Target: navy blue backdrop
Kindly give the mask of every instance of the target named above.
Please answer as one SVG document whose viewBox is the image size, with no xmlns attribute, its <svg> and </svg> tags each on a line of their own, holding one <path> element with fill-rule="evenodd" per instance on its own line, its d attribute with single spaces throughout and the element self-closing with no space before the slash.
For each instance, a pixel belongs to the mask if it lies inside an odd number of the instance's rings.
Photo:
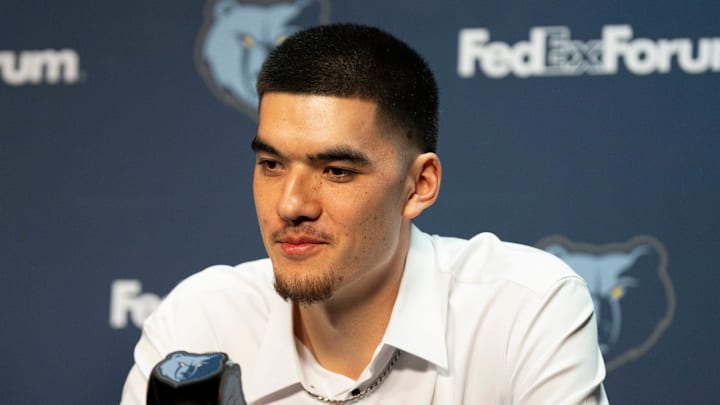
<svg viewBox="0 0 720 405">
<path fill-rule="evenodd" d="M 409 43 L 427 57 L 441 88 L 441 124 L 439 148 L 445 172 L 440 201 L 416 222 L 428 232 L 465 237 L 492 230 L 504 239 L 539 246 L 563 258 L 589 282 L 599 316 L 598 328 L 609 371 L 605 387 L 613 404 L 680 404 L 715 403 L 720 359 L 717 290 L 720 280 L 712 255 L 720 240 L 720 140 L 720 3 L 713 1 L 418 1 L 202 1 L 46 2 L 28 0 L 0 4 L 0 282 L 0 340 L 4 353 L 0 376 L 3 404 L 117 404 L 142 320 L 179 280 L 213 263 L 233 264 L 263 256 L 249 185 L 253 159 L 249 146 L 255 127 L 253 76 L 268 50 L 289 33 L 309 25 L 349 21 L 381 26 Z"/>
</svg>

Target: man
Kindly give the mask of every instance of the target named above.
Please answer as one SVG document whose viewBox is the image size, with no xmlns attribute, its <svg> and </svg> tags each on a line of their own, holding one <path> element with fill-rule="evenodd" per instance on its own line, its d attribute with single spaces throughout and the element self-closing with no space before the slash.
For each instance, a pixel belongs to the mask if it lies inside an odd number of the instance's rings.
<svg viewBox="0 0 720 405">
<path fill-rule="evenodd" d="M 270 258 L 235 266 L 213 266 L 181 283 L 146 322 L 123 393 L 123 404 L 143 403 L 150 369 L 168 353 L 179 349 L 196 352 L 223 351 L 242 366 L 244 395 L 250 404 L 303 404 L 360 402 L 378 404 L 607 404 L 602 384 L 605 372 L 597 341 L 592 303 L 584 282 L 556 257 L 529 247 L 502 242 L 489 233 L 467 240 L 430 236 L 414 226 L 410 221 L 436 201 L 441 180 L 441 164 L 435 152 L 438 102 L 435 80 L 422 58 L 403 43 L 378 29 L 353 25 L 334 25 L 315 28 L 291 36 L 267 58 L 256 85 L 260 99 L 258 130 L 252 146 L 256 154 L 253 192 L 262 238 Z"/>
</svg>

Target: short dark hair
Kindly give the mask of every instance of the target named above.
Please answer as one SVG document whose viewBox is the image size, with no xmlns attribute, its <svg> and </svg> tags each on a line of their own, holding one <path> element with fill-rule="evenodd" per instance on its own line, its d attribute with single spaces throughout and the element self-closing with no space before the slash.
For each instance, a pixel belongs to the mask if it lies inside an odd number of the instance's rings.
<svg viewBox="0 0 720 405">
<path fill-rule="evenodd" d="M 433 74 L 422 57 L 405 43 L 385 32 L 376 28 L 353 24 L 334 24 L 315 27 L 293 34 L 272 51 L 264 63 L 258 77 L 257 90 L 260 100 L 266 92 L 281 92 L 363 98 L 377 103 L 380 118 L 391 127 L 405 131 L 409 140 L 424 152 L 434 152 L 436 148 L 438 125 L 438 90 Z"/>
</svg>

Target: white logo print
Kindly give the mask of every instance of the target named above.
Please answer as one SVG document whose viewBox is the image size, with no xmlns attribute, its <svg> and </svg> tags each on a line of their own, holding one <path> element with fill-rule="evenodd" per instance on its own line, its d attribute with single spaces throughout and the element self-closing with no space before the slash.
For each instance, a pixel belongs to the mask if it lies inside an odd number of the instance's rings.
<svg viewBox="0 0 720 405">
<path fill-rule="evenodd" d="M 23 51 L 17 53 L 12 51 L 0 51 L 0 80 L 8 85 L 17 86 L 32 84 L 56 84 L 60 83 L 71 84 L 78 82 L 80 77 L 79 58 L 78 53 L 71 49 L 53 50 L 48 48 L 47 50 Z"/>
<path fill-rule="evenodd" d="M 669 74 L 675 65 L 680 71 L 690 74 L 710 72 L 720 72 L 720 38 L 701 38 L 695 41 L 689 38 L 661 39 L 633 38 L 633 28 L 628 25 L 608 25 L 603 27 L 601 38 L 587 41 L 573 40 L 567 26 L 531 27 L 528 41 L 521 41 L 513 45 L 498 41 L 490 42 L 490 32 L 483 28 L 466 28 L 459 31 L 458 75 L 466 79 L 475 76 L 478 70 L 488 77 L 498 79 L 511 74 L 523 78 L 535 76 L 573 76 L 585 74 L 598 75 L 608 75 L 617 74 L 622 66 L 633 75 Z"/>
<path fill-rule="evenodd" d="M 142 288 L 141 281 L 134 279 L 120 279 L 112 281 L 111 292 L 109 324 L 114 329 L 122 329 L 128 326 L 128 315 L 135 326 L 140 328 L 145 319 L 154 311 L 161 302 L 161 298 L 155 294 L 149 293 L 140 294 Z"/>
</svg>

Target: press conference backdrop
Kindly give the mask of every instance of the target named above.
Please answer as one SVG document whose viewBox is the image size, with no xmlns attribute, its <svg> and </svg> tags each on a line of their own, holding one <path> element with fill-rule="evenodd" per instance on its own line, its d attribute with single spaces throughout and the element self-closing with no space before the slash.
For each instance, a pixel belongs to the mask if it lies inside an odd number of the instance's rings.
<svg viewBox="0 0 720 405">
<path fill-rule="evenodd" d="M 436 73 L 441 93 L 440 153 L 445 172 L 440 200 L 416 222 L 427 232 L 466 237 L 492 230 L 503 239 L 539 246 L 561 257 L 586 279 L 596 301 L 599 337 L 609 371 L 605 386 L 613 404 L 707 404 L 717 401 L 720 272 L 717 268 L 720 191 L 720 4 L 716 1 L 363 1 L 96 1 L 50 2 L 27 0 L 0 4 L 0 217 L 2 257 L 0 404 L 117 404 L 143 320 L 178 281 L 211 264 L 233 264 L 263 256 L 251 195 L 253 157 L 249 147 L 256 125 L 254 78 L 267 52 L 287 35 L 303 27 L 333 22 L 359 22 L 387 29 L 420 50 Z"/>
</svg>

